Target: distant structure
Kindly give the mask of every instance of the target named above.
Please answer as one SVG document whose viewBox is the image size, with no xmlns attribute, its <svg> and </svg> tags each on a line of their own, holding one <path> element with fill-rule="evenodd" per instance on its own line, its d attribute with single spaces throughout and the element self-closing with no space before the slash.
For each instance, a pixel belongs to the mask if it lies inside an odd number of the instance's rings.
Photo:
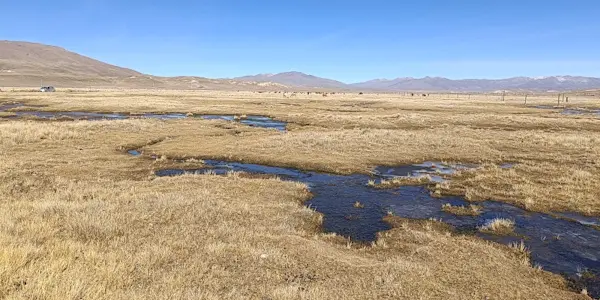
<svg viewBox="0 0 600 300">
<path fill-rule="evenodd" d="M 45 86 L 47 87 L 42 87 L 40 88 L 40 92 L 55 92 L 55 88 L 52 86 Z"/>
</svg>

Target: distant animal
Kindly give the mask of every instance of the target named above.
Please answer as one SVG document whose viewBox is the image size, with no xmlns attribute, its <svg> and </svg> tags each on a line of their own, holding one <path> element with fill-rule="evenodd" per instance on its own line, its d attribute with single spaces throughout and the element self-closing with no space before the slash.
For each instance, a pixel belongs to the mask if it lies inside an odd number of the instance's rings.
<svg viewBox="0 0 600 300">
<path fill-rule="evenodd" d="M 422 94 L 423 97 L 426 97 L 428 95 L 426 94 Z"/>
</svg>

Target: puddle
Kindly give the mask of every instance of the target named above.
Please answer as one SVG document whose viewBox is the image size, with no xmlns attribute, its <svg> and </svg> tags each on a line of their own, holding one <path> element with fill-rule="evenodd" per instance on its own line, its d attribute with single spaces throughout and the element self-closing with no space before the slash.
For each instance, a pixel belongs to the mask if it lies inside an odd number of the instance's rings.
<svg viewBox="0 0 600 300">
<path fill-rule="evenodd" d="M 208 120 L 217 120 L 234 121 L 235 119 L 236 118 L 232 115 L 200 115 L 196 117 L 198 117 Z"/>
<path fill-rule="evenodd" d="M 374 189 L 365 184 L 370 180 L 399 176 L 427 174 L 450 174 L 462 168 L 473 168 L 477 165 L 447 165 L 434 162 L 398 167 L 378 167 L 374 176 L 356 174 L 352 175 L 338 175 L 313 172 L 305 172 L 293 169 L 210 160 L 206 160 L 207 168 L 195 170 L 161 170 L 156 172 L 156 176 L 175 176 L 187 173 L 199 173 L 212 172 L 216 174 L 224 174 L 231 171 L 240 171 L 255 174 L 267 174 L 276 175 L 285 180 L 301 181 L 309 186 L 314 197 L 305 204 L 324 215 L 323 227 L 326 232 L 333 232 L 350 238 L 355 241 L 368 242 L 375 240 L 377 232 L 390 229 L 389 225 L 381 219 L 390 212 L 401 217 L 415 219 L 426 219 L 435 218 L 453 226 L 459 231 L 473 233 L 484 239 L 506 244 L 523 241 L 531 252 L 532 262 L 546 270 L 566 276 L 578 284 L 584 284 L 592 295 L 600 295 L 600 286 L 591 274 L 600 275 L 600 231 L 590 226 L 565 219 L 580 220 L 587 222 L 588 218 L 572 213 L 557 217 L 548 214 L 529 212 L 506 203 L 490 201 L 476 203 L 482 207 L 482 213 L 477 216 L 459 216 L 442 211 L 442 205 L 448 203 L 455 206 L 472 204 L 461 197 L 432 198 L 427 188 L 422 186 L 406 186 L 390 189 Z M 507 218 L 515 221 L 515 236 L 497 236 L 478 232 L 477 228 L 496 218 Z M 580 278 L 581 274 L 588 274 L 586 282 Z M 365 207 L 354 207 L 357 201 Z"/>
<path fill-rule="evenodd" d="M 251 115 L 244 118 L 238 119 L 232 115 L 196 115 L 195 117 L 203 118 L 207 120 L 222 120 L 238 122 L 245 125 L 256 127 L 267 128 L 271 128 L 276 129 L 280 131 L 286 131 L 287 122 L 279 121 L 273 119 L 265 116 Z"/>
<path fill-rule="evenodd" d="M 184 119 L 187 117 L 186 114 L 178 113 L 172 113 L 170 114 L 143 114 L 142 117 L 144 118 L 159 119 L 163 120 L 176 119 Z"/>
<path fill-rule="evenodd" d="M 19 111 L 15 112 L 15 117 L 22 117 L 31 116 L 43 119 L 55 119 L 68 118 L 78 120 L 95 120 L 118 119 L 125 119 L 128 117 L 120 114 L 108 113 L 103 113 L 81 112 L 53 112 L 31 111 Z"/>
<path fill-rule="evenodd" d="M 84 112 L 56 112 L 34 111 L 17 111 L 15 113 L 17 117 L 31 116 L 43 119 L 53 119 L 68 118 L 78 120 L 120 120 L 132 118 L 147 118 L 167 120 L 170 119 L 181 119 L 186 118 L 186 115 L 177 113 L 173 114 L 154 114 L 132 115 L 116 113 L 106 113 Z"/>
<path fill-rule="evenodd" d="M 248 126 L 275 129 L 281 131 L 286 131 L 287 122 L 279 121 L 266 116 L 252 115 L 242 118 L 237 118 L 232 115 L 191 115 L 180 113 L 149 113 L 137 115 L 133 115 L 118 113 L 75 112 L 57 112 L 35 111 L 15 111 L 13 116 L 7 116 L 3 117 L 11 119 L 30 116 L 45 119 L 56 119 L 67 118 L 77 120 L 119 120 L 131 118 L 145 118 L 165 120 L 182 119 L 193 117 L 209 120 L 215 120 L 215 119 L 241 123 Z M 10 109 L 25 106 L 20 103 L 14 103 L 10 104 L 4 104 L 0 105 L 0 111 L 5 111 Z"/>
<path fill-rule="evenodd" d="M 592 217 L 580 215 L 575 213 L 563 212 L 561 213 L 556 213 L 558 216 L 578 222 L 584 225 L 592 226 L 596 226 L 600 227 L 600 217 Z"/>
<path fill-rule="evenodd" d="M 25 117 L 29 116 L 44 119 L 57 119 L 66 118 L 78 120 L 94 120 L 117 119 L 126 119 L 128 116 L 114 113 L 104 113 L 82 112 L 55 112 L 33 111 L 14 111 L 15 115 L 8 118 L 14 118 Z"/>
<path fill-rule="evenodd" d="M 509 169 L 514 167 L 517 163 L 503 163 L 499 165 L 500 168 L 505 169 Z"/>
<path fill-rule="evenodd" d="M 600 115 L 600 110 L 595 110 L 577 109 L 563 109 L 565 110 L 561 111 L 561 114 L 566 115 L 580 115 L 591 114 Z"/>
<path fill-rule="evenodd" d="M 474 164 L 448 164 L 440 162 L 434 162 L 428 161 L 423 163 L 410 165 L 391 167 L 384 166 L 376 168 L 376 174 L 383 176 L 415 176 L 421 174 L 436 174 L 449 175 L 453 174 L 458 171 L 476 168 L 480 165 Z"/>
<path fill-rule="evenodd" d="M 140 152 L 137 150 L 128 150 L 127 153 L 134 156 L 140 156 L 142 155 L 141 152 Z"/>
<path fill-rule="evenodd" d="M 534 106 L 534 108 L 543 109 L 552 109 L 561 110 L 560 114 L 567 115 L 584 115 L 589 114 L 600 115 L 600 110 L 596 109 L 573 108 L 566 108 L 562 106 L 540 105 L 536 105 L 538 106 Z"/>
<path fill-rule="evenodd" d="M 392 167 L 377 167 L 374 172 L 375 176 L 383 179 L 399 177 L 414 177 L 429 176 L 431 182 L 441 182 L 445 181 L 444 176 L 451 175 L 458 171 L 472 169 L 479 167 L 475 164 L 447 164 L 439 162 L 434 162 L 429 161 L 419 164 L 408 165 Z"/>
<path fill-rule="evenodd" d="M 561 109 L 565 107 L 561 106 L 545 105 L 535 105 L 537 106 L 533 106 L 533 108 L 542 109 Z"/>
<path fill-rule="evenodd" d="M 11 109 L 20 107 L 25 106 L 21 103 L 11 103 L 9 104 L 0 104 L 0 112 L 2 111 L 6 111 Z"/>
</svg>

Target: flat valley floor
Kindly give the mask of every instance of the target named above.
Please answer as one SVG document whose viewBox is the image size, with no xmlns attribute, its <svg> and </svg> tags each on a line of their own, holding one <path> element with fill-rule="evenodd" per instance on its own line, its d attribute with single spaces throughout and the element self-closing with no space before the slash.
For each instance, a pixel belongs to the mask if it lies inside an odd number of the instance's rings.
<svg viewBox="0 0 600 300">
<path fill-rule="evenodd" d="M 159 178 L 154 172 L 167 168 L 200 169 L 208 159 L 266 165 L 335 174 L 372 174 L 377 166 L 398 166 L 433 161 L 477 165 L 477 168 L 456 172 L 444 183 L 429 186 L 433 194 L 463 196 L 475 205 L 484 199 L 505 202 L 529 211 L 548 213 L 568 212 L 590 217 L 600 217 L 600 115 L 595 111 L 600 105 L 600 98 L 572 97 L 566 108 L 554 108 L 556 96 L 530 96 L 525 104 L 522 96 L 474 95 L 452 95 L 432 94 L 427 97 L 390 94 L 295 94 L 243 92 L 129 90 L 40 93 L 6 90 L 0 94 L 0 105 L 23 104 L 0 111 L 0 297 L 7 299 L 588 299 L 583 288 L 532 264 L 527 249 L 490 242 L 470 234 L 456 232 L 438 220 L 418 220 L 387 216 L 391 229 L 380 233 L 372 244 L 362 244 L 322 230 L 323 216 L 304 204 L 313 197 L 307 184 L 266 176 L 195 174 Z M 147 114 L 177 113 L 182 116 L 206 115 L 265 116 L 287 123 L 287 131 L 248 126 L 235 122 L 188 117 L 166 119 L 141 117 Z M 24 111 L 120 113 L 131 117 L 124 119 L 93 120 L 47 119 L 14 116 Z M 141 156 L 126 153 L 135 148 Z M 512 168 L 498 167 L 509 162 Z"/>
</svg>

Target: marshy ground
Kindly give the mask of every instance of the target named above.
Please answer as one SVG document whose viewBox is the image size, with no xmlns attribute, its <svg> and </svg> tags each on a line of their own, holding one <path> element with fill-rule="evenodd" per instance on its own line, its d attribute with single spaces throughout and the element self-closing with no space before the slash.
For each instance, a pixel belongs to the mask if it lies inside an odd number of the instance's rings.
<svg viewBox="0 0 600 300">
<path fill-rule="evenodd" d="M 0 245 L 0 296 L 8 298 L 92 299 L 237 298 L 311 299 L 336 298 L 482 299 L 587 299 L 579 290 L 560 276 L 534 267 L 526 251 L 456 232 L 439 221 L 385 217 L 391 229 L 380 233 L 372 246 L 322 232 L 323 215 L 302 205 L 313 197 L 307 184 L 268 177 L 197 175 L 157 177 L 156 170 L 202 168 L 204 158 L 340 174 L 372 174 L 378 166 L 394 166 L 433 161 L 478 165 L 446 176 L 449 180 L 431 186 L 431 192 L 443 195 L 463 195 L 471 202 L 493 200 L 512 204 L 530 212 L 578 214 L 593 219 L 600 215 L 600 119 L 595 114 L 565 114 L 559 109 L 539 109 L 532 106 L 554 104 L 554 97 L 529 97 L 527 107 L 518 99 L 499 101 L 498 96 L 452 96 L 408 97 L 400 95 L 352 94 L 282 96 L 276 93 L 141 91 L 69 92 L 48 93 L 7 92 L 0 94 L 0 104 L 23 103 L 5 110 L 6 118 L 0 118 Z M 182 118 L 135 118 L 92 121 L 55 121 L 32 116 L 13 118 L 13 113 L 25 111 L 119 113 L 133 115 L 176 113 Z M 240 122 L 187 117 L 195 115 L 268 116 L 287 123 L 287 131 L 246 126 Z M 571 106 L 593 108 L 599 99 L 572 99 Z M 368 207 L 355 207 L 352 200 L 348 208 L 364 212 Z M 138 157 L 126 154 L 134 148 L 143 154 Z M 500 167 L 510 161 L 511 168 Z"/>
</svg>

